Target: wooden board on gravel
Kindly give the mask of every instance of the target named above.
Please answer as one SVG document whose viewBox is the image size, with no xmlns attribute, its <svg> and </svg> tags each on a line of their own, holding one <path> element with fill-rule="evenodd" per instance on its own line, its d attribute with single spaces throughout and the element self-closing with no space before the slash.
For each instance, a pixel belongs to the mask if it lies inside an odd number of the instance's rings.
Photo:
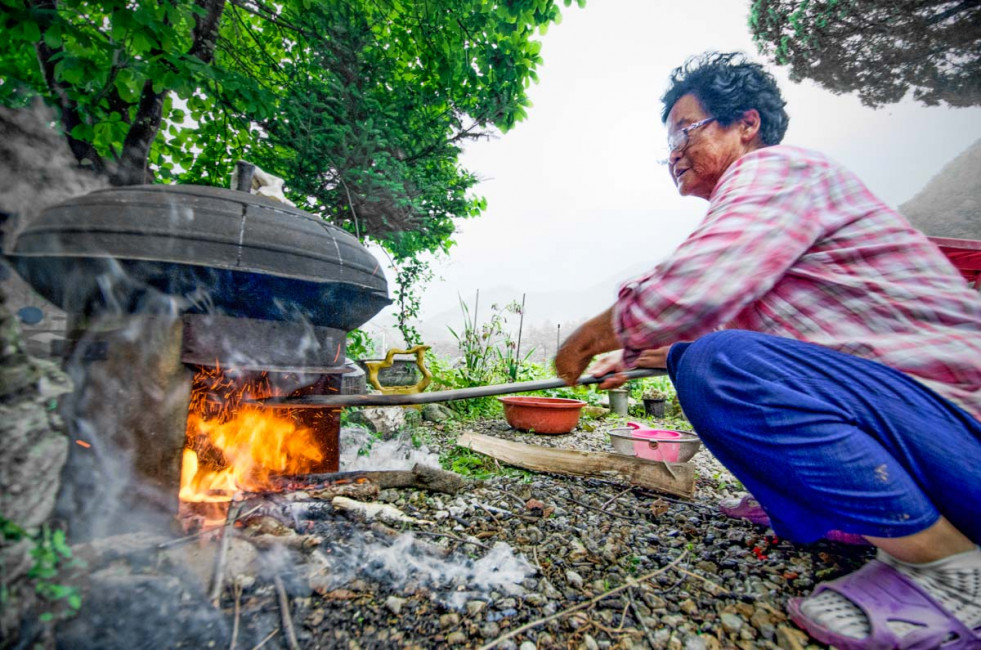
<svg viewBox="0 0 981 650">
<path fill-rule="evenodd" d="M 553 448 L 514 442 L 471 432 L 463 432 L 457 441 L 457 445 L 492 457 L 504 463 L 530 470 L 560 474 L 616 480 L 668 494 L 691 498 L 695 494 L 694 467 L 689 463 L 669 463 L 645 460 L 618 454 Z"/>
</svg>

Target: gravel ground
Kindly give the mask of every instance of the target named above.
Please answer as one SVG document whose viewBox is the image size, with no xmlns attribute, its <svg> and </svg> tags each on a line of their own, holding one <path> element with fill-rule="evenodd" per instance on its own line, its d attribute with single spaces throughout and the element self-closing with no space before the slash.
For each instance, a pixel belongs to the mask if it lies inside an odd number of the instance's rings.
<svg viewBox="0 0 981 650">
<path fill-rule="evenodd" d="M 57 628 L 60 647 L 291 647 L 290 628 L 300 648 L 650 648 L 821 648 L 786 619 L 786 599 L 808 594 L 816 582 L 854 570 L 872 555 L 870 550 L 825 542 L 804 546 L 773 538 L 773 532 L 717 514 L 718 500 L 739 493 L 739 484 L 704 448 L 693 460 L 698 474 L 695 499 L 687 501 L 612 482 L 550 475 L 494 466 L 493 461 L 454 449 L 458 434 L 471 431 L 532 444 L 612 452 L 605 432 L 616 423 L 600 423 L 567 435 L 549 436 L 513 432 L 501 419 L 471 422 L 423 423 L 402 436 L 425 446 L 415 454 L 433 460 L 437 454 L 469 468 L 470 480 L 456 496 L 408 489 L 383 490 L 376 499 L 423 523 L 370 523 L 338 514 L 327 504 L 283 507 L 278 517 L 264 516 L 232 535 L 227 549 L 225 585 L 217 611 L 207 602 L 218 543 L 200 541 L 159 548 L 160 539 L 107 540 L 98 548 L 78 549 L 91 560 L 82 614 Z"/>
</svg>

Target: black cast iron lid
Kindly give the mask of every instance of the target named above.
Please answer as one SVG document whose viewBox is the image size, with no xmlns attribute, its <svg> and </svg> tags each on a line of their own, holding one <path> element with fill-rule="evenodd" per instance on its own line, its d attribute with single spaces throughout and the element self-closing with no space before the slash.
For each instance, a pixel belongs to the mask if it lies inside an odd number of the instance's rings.
<svg viewBox="0 0 981 650">
<path fill-rule="evenodd" d="M 41 294 L 70 313 L 91 313 L 109 309 L 137 312 L 152 303 L 151 295 L 167 294 L 178 299 L 182 309 L 192 312 L 219 311 L 228 315 L 275 320 L 310 320 L 314 324 L 346 330 L 357 328 L 390 303 L 385 277 L 373 255 L 348 233 L 305 212 L 259 196 L 221 188 L 187 185 L 140 185 L 99 190 L 47 208 L 19 233 L 7 256 L 17 271 Z"/>
</svg>

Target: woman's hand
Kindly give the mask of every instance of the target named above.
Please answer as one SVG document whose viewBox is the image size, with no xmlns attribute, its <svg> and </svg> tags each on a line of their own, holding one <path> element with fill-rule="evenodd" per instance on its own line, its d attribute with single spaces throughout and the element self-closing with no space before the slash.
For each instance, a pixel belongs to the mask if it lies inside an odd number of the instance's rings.
<svg viewBox="0 0 981 650">
<path fill-rule="evenodd" d="M 590 374 L 597 377 L 610 373 L 615 373 L 597 386 L 601 389 L 608 390 L 619 388 L 628 380 L 622 372 L 631 368 L 645 368 L 662 369 L 666 368 L 666 360 L 670 346 L 659 347 L 642 351 L 632 366 L 627 366 L 623 363 L 621 350 L 597 359 L 590 369 Z"/>
<path fill-rule="evenodd" d="M 633 367 L 641 368 L 666 369 L 666 361 L 671 345 L 658 348 L 647 349 L 641 352 L 636 361 Z"/>
<path fill-rule="evenodd" d="M 571 334 L 563 343 L 557 353 L 554 363 L 557 375 L 568 385 L 574 385 L 595 355 L 604 352 L 616 349 L 620 346 L 612 327 L 612 308 L 586 322 Z"/>
</svg>

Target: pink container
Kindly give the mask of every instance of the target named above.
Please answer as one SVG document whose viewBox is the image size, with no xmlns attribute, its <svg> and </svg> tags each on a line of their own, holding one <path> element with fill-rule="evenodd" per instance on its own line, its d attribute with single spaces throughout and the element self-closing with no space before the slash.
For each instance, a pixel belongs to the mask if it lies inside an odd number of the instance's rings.
<svg viewBox="0 0 981 650">
<path fill-rule="evenodd" d="M 628 422 L 627 427 L 632 430 L 631 434 L 634 440 L 633 446 L 635 456 L 650 460 L 669 462 L 678 462 L 680 444 L 670 444 L 670 441 L 689 437 L 681 432 L 670 430 L 651 429 L 634 422 Z"/>
<path fill-rule="evenodd" d="M 614 450 L 618 453 L 653 461 L 674 462 L 688 462 L 699 450 L 702 442 L 695 434 L 671 430 L 653 429 L 634 422 L 627 422 L 627 428 L 613 429 L 609 433 Z"/>
</svg>

